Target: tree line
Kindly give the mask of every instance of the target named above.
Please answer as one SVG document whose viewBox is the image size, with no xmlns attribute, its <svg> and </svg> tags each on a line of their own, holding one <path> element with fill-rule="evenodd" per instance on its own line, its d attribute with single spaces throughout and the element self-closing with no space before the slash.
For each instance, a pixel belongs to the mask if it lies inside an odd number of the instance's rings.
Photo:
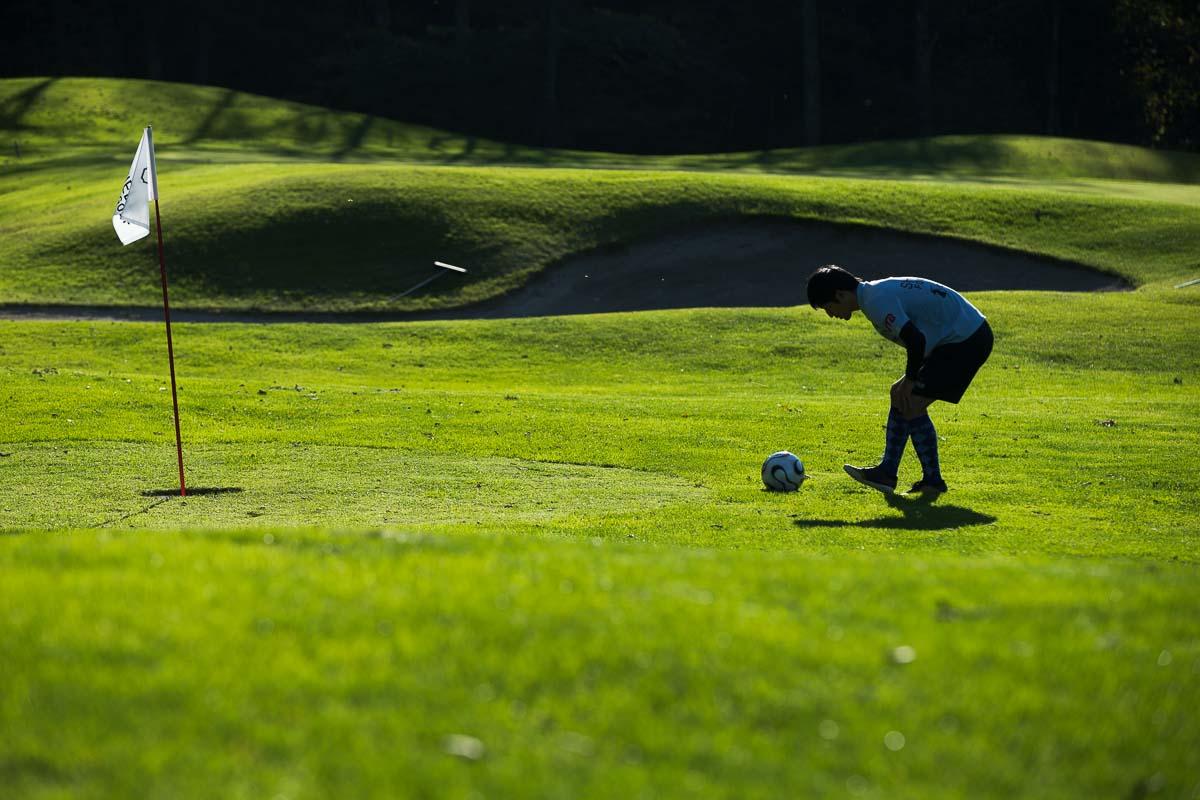
<svg viewBox="0 0 1200 800">
<path fill-rule="evenodd" d="M 4 76 L 83 75 L 147 78 L 214 85 L 377 115 L 515 143 L 647 153 L 745 150 L 962 133 L 1020 133 L 1058 135 L 1200 150 L 1200 4 L 1194 0 L 863 0 L 512 0 L 500 3 L 477 0 L 350 0 L 340 3 L 211 0 L 137 8 L 72 0 L 9 0 L 0 37 L 0 70 Z"/>
</svg>

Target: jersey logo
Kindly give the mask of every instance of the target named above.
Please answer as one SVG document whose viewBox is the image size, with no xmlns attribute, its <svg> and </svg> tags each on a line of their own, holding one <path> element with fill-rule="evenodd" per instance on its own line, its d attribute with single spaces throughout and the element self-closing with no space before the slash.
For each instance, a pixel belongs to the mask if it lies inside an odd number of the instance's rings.
<svg viewBox="0 0 1200 800">
<path fill-rule="evenodd" d="M 894 314 L 889 313 L 886 317 L 884 321 L 884 326 L 886 330 L 891 331 L 893 328 L 896 318 Z"/>
</svg>

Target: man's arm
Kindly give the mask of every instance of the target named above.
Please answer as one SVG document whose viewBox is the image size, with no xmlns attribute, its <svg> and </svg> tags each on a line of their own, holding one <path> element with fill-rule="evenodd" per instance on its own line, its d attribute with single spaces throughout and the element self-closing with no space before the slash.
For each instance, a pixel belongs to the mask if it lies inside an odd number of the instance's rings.
<svg viewBox="0 0 1200 800">
<path fill-rule="evenodd" d="M 905 375 L 909 380 L 915 380 L 924 359 L 926 341 L 925 337 L 912 322 L 908 320 L 898 334 L 907 352 L 907 360 Z"/>
</svg>

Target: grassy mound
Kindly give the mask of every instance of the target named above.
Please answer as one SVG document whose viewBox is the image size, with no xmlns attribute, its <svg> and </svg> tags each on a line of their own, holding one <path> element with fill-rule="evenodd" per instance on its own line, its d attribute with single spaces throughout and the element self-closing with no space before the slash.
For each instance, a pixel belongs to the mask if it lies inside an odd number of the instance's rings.
<svg viewBox="0 0 1200 800">
<path fill-rule="evenodd" d="M 449 160 L 464 147 L 467 139 L 428 128 L 278 100 L 220 88 L 160 82 L 117 79 L 33 78 L 0 80 L 0 128 L 6 137 L 21 143 L 23 160 L 41 161 L 118 154 L 105 152 L 115 146 L 121 148 L 147 124 L 154 125 L 157 148 L 175 155 L 229 160 L 375 158 Z M 483 157 L 493 157 L 505 151 L 500 145 L 482 141 Z"/>
<path fill-rule="evenodd" d="M 213 87 L 122 79 L 27 78 L 0 80 L 0 133 L 22 145 L 24 159 L 60 159 L 91 151 L 103 156 L 110 147 L 129 148 L 129 139 L 146 124 L 154 124 L 159 147 L 175 156 L 235 160 L 286 159 L 351 160 L 394 160 L 474 165 L 521 164 L 561 166 L 835 173 L 843 172 L 885 175 L 1009 176 L 1027 179 L 1084 178 L 1181 183 L 1200 182 L 1200 156 L 1098 142 L 1029 136 L 946 136 L 927 139 L 698 156 L 642 156 L 520 147 L 366 115 L 342 112 Z M 6 166 L 14 166 L 11 150 L 5 154 Z"/>
<path fill-rule="evenodd" d="M 495 297 L 570 254 L 718 219 L 768 216 L 870 225 L 978 241 L 1074 261 L 1145 284 L 1176 281 L 1196 274 L 1200 229 L 1194 219 L 1200 191 L 1191 186 L 1096 182 L 1095 177 L 1194 179 L 1192 156 L 1062 140 L 963 138 L 827 148 L 776 154 L 745 169 L 888 175 L 889 180 L 729 173 L 741 157 L 713 156 L 680 161 L 573 153 L 522 153 L 478 142 L 464 158 L 447 154 L 447 138 L 437 132 L 204 87 L 131 81 L 26 79 L 0 82 L 0 122 L 9 135 L 25 143 L 23 159 L 9 158 L 0 177 L 0 296 L 6 302 L 153 306 L 157 299 L 151 243 L 117 248 L 107 221 L 142 122 L 159 109 L 157 137 L 169 264 L 180 308 L 409 310 L 454 306 Z M 471 266 L 466 280 L 443 281 L 418 296 L 396 297 L 428 274 L 434 259 Z M 496 161 L 547 165 L 536 170 L 479 166 Z M 614 166 L 618 163 L 638 170 L 561 169 L 565 166 Z M 413 166 L 411 162 L 473 164 L 469 167 Z M 1021 181 L 984 178 L 1018 173 Z"/>
<path fill-rule="evenodd" d="M 169 267 L 179 307 L 294 309 L 304 308 L 402 310 L 451 306 L 495 297 L 570 254 L 720 219 L 766 216 L 871 225 L 979 241 L 1073 261 L 1126 277 L 1135 284 L 1176 282 L 1197 273 L 1200 232 L 1194 207 L 1176 204 L 1061 194 L 1047 191 L 886 181 L 642 172 L 305 164 L 162 167 L 160 182 Z M 4 215 L 0 296 L 10 302 L 152 306 L 157 300 L 152 240 L 121 249 L 111 231 L 112 169 L 84 169 L 53 169 L 11 178 L 0 202 Z M 430 272 L 434 259 L 469 266 L 467 277 L 436 284 L 436 290 L 405 298 L 395 297 Z M 804 254 L 797 254 L 798 270 L 805 268 Z"/>
</svg>

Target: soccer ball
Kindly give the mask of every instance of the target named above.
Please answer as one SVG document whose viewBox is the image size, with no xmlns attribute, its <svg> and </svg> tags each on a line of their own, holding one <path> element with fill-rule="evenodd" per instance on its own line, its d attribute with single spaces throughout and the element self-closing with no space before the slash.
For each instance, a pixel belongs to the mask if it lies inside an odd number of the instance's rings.
<svg viewBox="0 0 1200 800">
<path fill-rule="evenodd" d="M 769 489 L 775 491 L 797 491 L 807 477 L 801 460 L 789 451 L 779 451 L 770 455 L 763 463 L 761 472 L 763 484 Z"/>
</svg>

